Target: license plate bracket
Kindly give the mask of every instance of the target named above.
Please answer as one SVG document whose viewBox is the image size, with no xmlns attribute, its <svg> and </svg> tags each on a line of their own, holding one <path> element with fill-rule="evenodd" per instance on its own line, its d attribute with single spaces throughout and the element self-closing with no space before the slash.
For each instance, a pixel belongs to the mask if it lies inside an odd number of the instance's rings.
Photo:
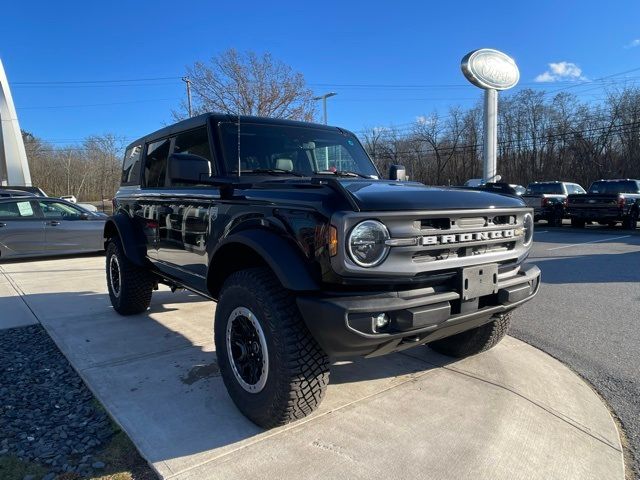
<svg viewBox="0 0 640 480">
<path fill-rule="evenodd" d="M 487 264 L 471 267 L 466 267 L 461 270 L 461 293 L 463 301 L 497 293 L 498 289 L 498 264 Z"/>
</svg>

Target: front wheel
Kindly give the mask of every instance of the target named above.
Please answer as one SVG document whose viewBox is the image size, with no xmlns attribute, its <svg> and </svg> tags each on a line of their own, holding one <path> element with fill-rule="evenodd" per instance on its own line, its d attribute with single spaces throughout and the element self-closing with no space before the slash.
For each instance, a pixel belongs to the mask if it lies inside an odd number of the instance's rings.
<svg viewBox="0 0 640 480">
<path fill-rule="evenodd" d="M 224 283 L 216 309 L 214 330 L 217 359 L 222 377 L 231 398 L 242 413 L 259 426 L 266 428 L 276 427 L 307 416 L 317 408 L 324 396 L 329 379 L 329 359 L 307 329 L 301 317 L 292 294 L 284 288 L 268 268 L 253 268 L 233 273 Z"/>
<path fill-rule="evenodd" d="M 511 322 L 511 314 L 507 313 L 496 317 L 493 321 L 481 326 L 428 344 L 428 346 L 437 352 L 445 355 L 459 358 L 463 358 L 483 352 L 490 349 L 498 343 L 506 334 Z"/>
<path fill-rule="evenodd" d="M 106 250 L 106 276 L 110 300 L 115 310 L 122 315 L 131 315 L 144 312 L 149 307 L 155 282 L 153 276 L 145 269 L 134 264 L 126 256 L 119 240 L 113 238 L 109 243 Z"/>
</svg>

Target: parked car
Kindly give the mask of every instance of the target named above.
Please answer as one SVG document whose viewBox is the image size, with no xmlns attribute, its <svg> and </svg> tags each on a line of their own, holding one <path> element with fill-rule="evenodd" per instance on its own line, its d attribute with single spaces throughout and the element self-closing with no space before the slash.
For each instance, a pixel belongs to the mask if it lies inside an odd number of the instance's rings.
<svg viewBox="0 0 640 480">
<path fill-rule="evenodd" d="M 511 195 L 520 196 L 525 192 L 525 188 L 523 186 L 516 184 L 510 184 L 503 182 L 488 182 L 475 188 L 482 190 L 490 191 L 495 193 Z"/>
<path fill-rule="evenodd" d="M 567 217 L 567 199 L 568 195 L 573 194 L 577 195 L 586 193 L 583 187 L 576 183 L 556 181 L 530 183 L 522 197 L 526 204 L 534 209 L 534 221 L 545 220 L 550 226 L 562 226 L 563 219 Z"/>
<path fill-rule="evenodd" d="M 39 197 L 31 195 L 29 196 L 0 198 L 0 260 L 17 257 L 69 254 L 85 252 L 100 251 L 104 249 L 103 233 L 106 217 L 94 214 L 61 199 Z"/>
<path fill-rule="evenodd" d="M 4 189 L 8 190 L 12 190 L 21 191 L 29 193 L 33 195 L 45 197 L 47 196 L 45 192 L 41 189 L 37 187 L 31 186 L 0 186 L 0 191 Z"/>
<path fill-rule="evenodd" d="M 614 226 L 621 222 L 624 228 L 633 230 L 637 228 L 637 224 L 640 214 L 640 180 L 630 179 L 615 179 L 613 180 L 599 180 L 592 183 L 587 193 L 580 195 L 573 194 L 568 196 L 568 204 L 567 211 L 570 218 L 572 227 L 581 228 L 585 227 L 586 222 L 595 221 L 603 225 Z"/>
<path fill-rule="evenodd" d="M 355 135 L 341 128 L 276 119 L 206 114 L 177 123 L 137 140 L 126 149 L 121 186 L 114 200 L 114 214 L 105 225 L 107 285 L 113 308 L 124 316 L 146 311 L 157 283 L 186 288 L 217 302 L 214 329 L 218 366 L 232 400 L 247 417 L 262 427 L 273 427 L 309 415 L 322 400 L 329 378 L 329 358 L 382 355 L 425 344 L 442 353 L 460 357 L 476 354 L 494 346 L 506 334 L 511 311 L 538 293 L 540 273 L 538 267 L 524 263 L 532 246 L 533 214 L 520 198 L 477 190 L 431 188 L 416 182 L 400 181 L 404 169 L 394 165 L 389 180 L 383 180 Z"/>
<path fill-rule="evenodd" d="M 73 195 L 61 195 L 63 196 L 58 197 L 71 203 L 77 204 L 77 200 L 75 196 Z"/>
<path fill-rule="evenodd" d="M 0 198 L 17 197 L 31 196 L 35 196 L 35 194 L 28 192 L 20 190 L 10 189 L 4 188 L 0 188 Z"/>
<path fill-rule="evenodd" d="M 454 186 L 451 188 L 457 188 L 471 190 L 481 190 L 504 195 L 521 196 L 525 192 L 525 188 L 523 186 L 515 184 L 510 184 L 503 182 L 493 182 L 481 183 L 477 185 L 469 184 L 472 180 L 468 180 L 464 186 Z"/>
</svg>

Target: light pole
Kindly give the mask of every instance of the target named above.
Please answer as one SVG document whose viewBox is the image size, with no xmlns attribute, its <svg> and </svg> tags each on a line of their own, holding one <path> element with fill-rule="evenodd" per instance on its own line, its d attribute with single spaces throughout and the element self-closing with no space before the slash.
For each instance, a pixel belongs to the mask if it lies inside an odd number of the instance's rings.
<svg viewBox="0 0 640 480">
<path fill-rule="evenodd" d="M 328 121 L 327 116 L 327 98 L 337 95 L 338 94 L 334 92 L 331 92 L 327 93 L 317 97 L 313 97 L 313 100 L 322 100 L 323 102 L 323 114 L 324 124 L 326 125 Z"/>
<path fill-rule="evenodd" d="M 188 104 L 188 112 L 190 119 L 192 116 L 192 112 L 191 95 L 191 91 L 190 87 L 191 81 L 189 77 L 182 77 L 182 82 L 183 80 L 186 84 L 186 89 Z"/>
</svg>

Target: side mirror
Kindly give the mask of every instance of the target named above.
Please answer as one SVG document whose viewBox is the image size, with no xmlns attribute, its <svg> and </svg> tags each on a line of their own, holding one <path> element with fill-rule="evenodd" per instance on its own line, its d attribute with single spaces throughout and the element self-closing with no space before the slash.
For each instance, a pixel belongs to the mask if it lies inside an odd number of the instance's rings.
<svg viewBox="0 0 640 480">
<path fill-rule="evenodd" d="M 392 180 L 401 181 L 405 181 L 407 180 L 406 171 L 405 167 L 401 165 L 391 165 L 389 171 L 389 179 Z"/>
<path fill-rule="evenodd" d="M 86 212 L 82 212 L 79 217 L 80 220 L 89 220 L 90 216 L 90 214 Z"/>
<path fill-rule="evenodd" d="M 211 183 L 207 181 L 211 175 L 211 168 L 210 161 L 203 157 L 196 155 L 184 153 L 175 153 L 169 156 L 167 165 L 169 180 L 171 185 L 189 184 L 194 185 L 206 183 Z"/>
</svg>

